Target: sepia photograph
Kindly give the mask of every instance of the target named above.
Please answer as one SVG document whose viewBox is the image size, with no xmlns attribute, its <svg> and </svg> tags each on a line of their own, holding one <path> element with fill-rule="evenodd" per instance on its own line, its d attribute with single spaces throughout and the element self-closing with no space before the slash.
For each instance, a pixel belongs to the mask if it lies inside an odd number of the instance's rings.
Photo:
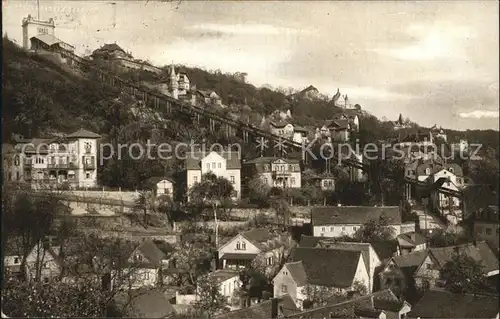
<svg viewBox="0 0 500 319">
<path fill-rule="evenodd" d="M 491 0 L 421 1 L 183 0 L 2 0 L 2 96 L 1 318 L 298 319 L 414 319 L 435 318 L 498 319 L 500 315 L 499 248 L 499 105 L 499 2 Z"/>
</svg>

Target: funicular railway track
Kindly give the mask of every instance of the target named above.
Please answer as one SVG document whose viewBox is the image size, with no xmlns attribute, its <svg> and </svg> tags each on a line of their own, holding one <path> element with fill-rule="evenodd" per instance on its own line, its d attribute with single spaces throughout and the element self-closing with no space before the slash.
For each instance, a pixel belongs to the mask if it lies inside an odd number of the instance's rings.
<svg viewBox="0 0 500 319">
<path fill-rule="evenodd" d="M 75 65 L 82 69 L 90 69 L 97 72 L 100 80 L 122 90 L 126 90 L 135 97 L 141 99 L 146 106 L 150 106 L 154 111 L 167 113 L 178 112 L 191 117 L 199 123 L 202 121 L 208 122 L 209 129 L 212 131 L 218 130 L 223 127 L 227 136 L 239 136 L 246 144 L 253 139 L 262 139 L 267 142 L 275 144 L 267 146 L 272 149 L 276 143 L 292 151 L 298 151 L 304 154 L 307 161 L 307 152 L 303 152 L 304 148 L 303 144 L 281 136 L 277 135 L 271 133 L 244 122 L 231 119 L 205 109 L 168 96 L 141 85 L 136 84 L 126 80 L 111 72 L 102 69 L 93 65 L 90 61 L 64 49 L 60 49 L 58 53 Z M 341 163 L 350 167 L 369 172 L 370 165 L 353 159 L 341 158 Z M 437 187 L 436 190 L 446 195 L 462 198 L 463 196 L 462 192 L 452 190 L 442 187 Z M 405 183 L 419 187 L 430 188 L 429 184 L 413 179 L 405 178 Z"/>
</svg>

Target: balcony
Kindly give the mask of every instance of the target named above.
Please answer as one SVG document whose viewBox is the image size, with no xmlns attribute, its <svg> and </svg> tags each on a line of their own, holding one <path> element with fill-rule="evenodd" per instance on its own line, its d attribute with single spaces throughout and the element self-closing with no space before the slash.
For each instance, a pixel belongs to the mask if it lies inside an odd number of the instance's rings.
<svg viewBox="0 0 500 319">
<path fill-rule="evenodd" d="M 273 178 L 280 177 L 287 177 L 291 176 L 291 172 L 289 171 L 273 171 L 272 174 Z"/>
<path fill-rule="evenodd" d="M 54 164 L 47 164 L 47 168 L 50 169 L 78 169 L 78 165 L 77 165 L 73 163 L 58 163 Z"/>
</svg>

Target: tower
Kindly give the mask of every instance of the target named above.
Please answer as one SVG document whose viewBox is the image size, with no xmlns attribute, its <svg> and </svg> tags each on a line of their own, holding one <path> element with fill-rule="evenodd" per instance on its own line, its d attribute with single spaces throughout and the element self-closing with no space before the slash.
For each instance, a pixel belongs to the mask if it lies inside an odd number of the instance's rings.
<svg viewBox="0 0 500 319">
<path fill-rule="evenodd" d="M 169 84 L 171 96 L 178 100 L 178 88 L 179 88 L 177 76 L 175 72 L 175 69 L 173 64 L 170 69 L 170 79 Z"/>
<path fill-rule="evenodd" d="M 53 19 L 51 18 L 47 21 L 36 20 L 30 15 L 22 20 L 23 36 L 23 48 L 27 50 L 30 49 L 30 38 L 37 35 L 42 34 L 49 34 L 55 37 L 55 24 Z"/>
</svg>

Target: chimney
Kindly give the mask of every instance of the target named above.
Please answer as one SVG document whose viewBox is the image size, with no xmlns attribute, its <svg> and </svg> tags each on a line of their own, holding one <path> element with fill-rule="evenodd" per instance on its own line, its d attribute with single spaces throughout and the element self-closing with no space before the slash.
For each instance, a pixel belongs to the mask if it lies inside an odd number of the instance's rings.
<svg viewBox="0 0 500 319">
<path fill-rule="evenodd" d="M 274 319 L 278 319 L 280 315 L 279 310 L 279 299 L 277 298 L 272 298 L 271 302 L 272 302 L 271 314 L 271 318 Z"/>
</svg>

